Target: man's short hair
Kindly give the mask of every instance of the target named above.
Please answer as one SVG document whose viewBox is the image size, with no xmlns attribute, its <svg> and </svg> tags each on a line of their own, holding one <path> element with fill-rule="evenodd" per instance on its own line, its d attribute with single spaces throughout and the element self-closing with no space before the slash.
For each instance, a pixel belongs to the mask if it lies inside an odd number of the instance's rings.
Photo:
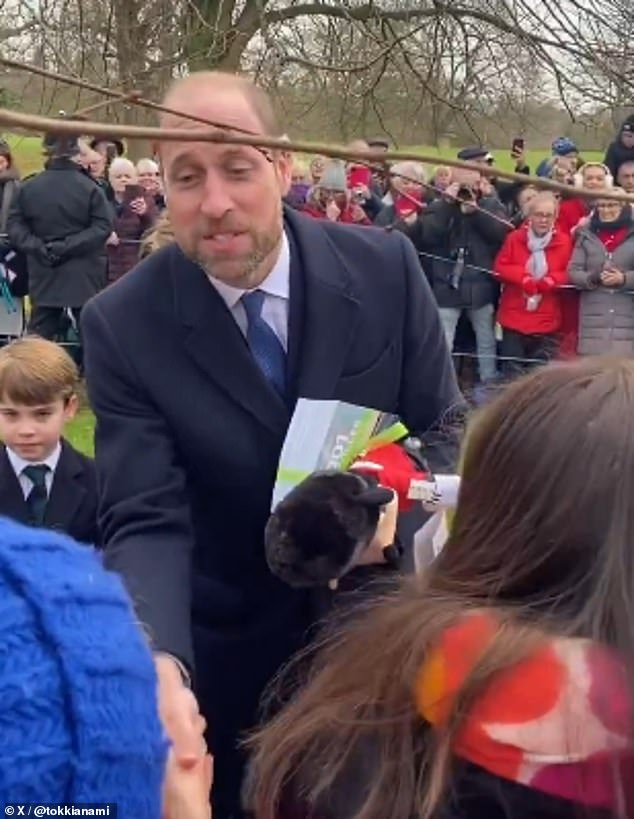
<svg viewBox="0 0 634 819">
<path fill-rule="evenodd" d="M 215 82 L 218 86 L 232 87 L 243 94 L 260 121 L 264 136 L 283 137 L 283 130 L 274 108 L 271 98 L 266 90 L 254 84 L 252 80 L 247 77 L 227 72 L 215 71 L 200 71 L 176 80 L 168 90 L 164 98 L 163 104 L 170 107 L 181 89 L 186 89 L 188 85 L 208 83 L 212 86 Z M 179 105 L 175 103 L 173 107 L 178 110 Z"/>
<path fill-rule="evenodd" d="M 56 343 L 35 336 L 26 336 L 15 341 L 0 349 L 0 400 L 28 406 L 36 406 L 49 404 L 61 399 L 66 402 L 76 393 L 79 377 L 77 366 L 65 350 Z"/>
</svg>

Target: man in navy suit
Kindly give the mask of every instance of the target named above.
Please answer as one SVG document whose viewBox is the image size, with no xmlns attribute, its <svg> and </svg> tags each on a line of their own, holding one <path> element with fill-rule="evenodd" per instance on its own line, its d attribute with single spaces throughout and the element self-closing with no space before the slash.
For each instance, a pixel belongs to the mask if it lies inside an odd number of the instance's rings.
<svg viewBox="0 0 634 819">
<path fill-rule="evenodd" d="M 156 647 L 163 719 L 183 763 L 200 752 L 200 719 L 186 682 L 189 675 L 209 729 L 210 746 L 215 758 L 214 819 L 242 817 L 239 798 L 243 763 L 237 741 L 254 724 L 259 696 L 278 668 L 300 647 L 315 616 L 311 594 L 283 586 L 267 569 L 262 542 L 279 455 L 297 397 L 339 399 L 400 414 L 413 432 L 425 432 L 461 400 L 432 293 L 426 284 L 413 246 L 401 234 L 316 221 L 282 208 L 292 172 L 288 156 L 280 152 L 186 140 L 163 142 L 160 151 L 171 223 L 178 243 L 158 251 L 86 306 L 82 320 L 88 388 L 97 419 L 96 448 L 102 526 L 109 564 L 123 574 Z M 243 77 L 203 72 L 175 83 L 164 105 L 231 129 L 278 136 L 280 132 L 268 98 Z M 182 129 L 186 136 L 209 126 L 175 115 L 164 115 L 162 127 Z"/>
</svg>

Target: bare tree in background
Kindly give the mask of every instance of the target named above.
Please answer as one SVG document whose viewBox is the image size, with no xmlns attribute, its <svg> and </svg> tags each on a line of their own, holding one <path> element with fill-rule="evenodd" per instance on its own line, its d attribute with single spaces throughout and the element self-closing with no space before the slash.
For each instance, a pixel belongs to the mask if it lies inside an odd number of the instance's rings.
<svg viewBox="0 0 634 819">
<path fill-rule="evenodd" d="M 101 0 L 0 0 L 2 53 L 40 63 L 60 72 L 81 76 L 122 91 L 136 90 L 156 99 L 174 75 L 198 68 L 244 69 L 254 74 L 273 91 L 295 133 L 327 138 L 343 138 L 383 131 L 402 143 L 440 143 L 445 139 L 497 139 L 501 127 L 540 136 L 535 123 L 544 127 L 544 139 L 555 130 L 574 119 L 606 121 L 614 110 L 619 118 L 632 100 L 634 81 L 631 45 L 634 25 L 630 0 L 354 0 Z M 3 75 L 3 96 L 17 98 L 30 110 L 71 110 L 94 101 L 96 97 L 10 72 Z M 148 116 L 133 105 L 111 108 L 107 117 L 135 122 Z"/>
</svg>

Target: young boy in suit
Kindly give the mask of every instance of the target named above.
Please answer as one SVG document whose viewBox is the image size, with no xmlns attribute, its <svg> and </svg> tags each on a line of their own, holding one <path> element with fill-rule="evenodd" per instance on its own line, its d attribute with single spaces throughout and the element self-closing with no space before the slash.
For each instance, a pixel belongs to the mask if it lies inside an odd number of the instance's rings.
<svg viewBox="0 0 634 819">
<path fill-rule="evenodd" d="M 35 336 L 19 339 L 0 349 L 0 437 L 4 444 L 0 452 L 0 514 L 29 525 L 61 530 L 80 542 L 98 545 L 96 475 L 93 461 L 78 452 L 62 436 L 64 426 L 76 414 L 78 403 L 76 391 L 79 377 L 76 365 L 64 349 L 54 343 Z"/>
</svg>

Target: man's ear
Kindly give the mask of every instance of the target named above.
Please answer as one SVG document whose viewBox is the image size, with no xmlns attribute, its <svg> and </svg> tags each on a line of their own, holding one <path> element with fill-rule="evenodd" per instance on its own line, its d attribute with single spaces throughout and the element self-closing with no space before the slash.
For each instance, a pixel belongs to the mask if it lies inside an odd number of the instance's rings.
<svg viewBox="0 0 634 819">
<path fill-rule="evenodd" d="M 290 190 L 292 179 L 293 157 L 292 153 L 285 151 L 275 151 L 274 161 L 282 198 L 286 196 Z"/>
<path fill-rule="evenodd" d="M 368 507 L 379 507 L 387 505 L 393 500 L 394 496 L 393 490 L 380 486 L 375 486 L 365 490 L 355 498 L 361 505 Z"/>
</svg>

